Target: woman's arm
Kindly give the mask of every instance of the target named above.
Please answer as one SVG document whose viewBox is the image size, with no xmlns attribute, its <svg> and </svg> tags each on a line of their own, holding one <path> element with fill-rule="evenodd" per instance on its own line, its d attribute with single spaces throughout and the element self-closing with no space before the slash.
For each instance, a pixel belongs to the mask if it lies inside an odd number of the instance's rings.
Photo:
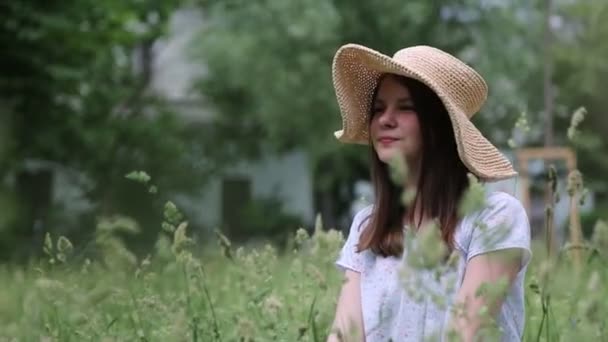
<svg viewBox="0 0 608 342">
<path fill-rule="evenodd" d="M 364 334 L 362 314 L 361 303 L 360 280 L 360 273 L 347 269 L 345 272 L 345 281 L 342 286 L 337 305 L 335 318 L 332 326 L 332 330 L 326 342 L 355 342 L 364 341 Z"/>
<path fill-rule="evenodd" d="M 481 309 L 486 305 L 488 310 L 487 315 L 496 316 L 504 300 L 506 293 L 511 287 L 521 266 L 522 254 L 522 249 L 513 248 L 481 254 L 471 258 L 466 267 L 462 285 L 457 294 L 455 306 L 461 306 L 463 311 L 458 312 L 452 321 L 452 326 L 464 342 L 474 341 L 476 335 L 484 322 L 484 316 L 479 314 Z M 478 297 L 477 292 L 483 284 L 499 289 L 499 293 L 481 293 Z"/>
</svg>

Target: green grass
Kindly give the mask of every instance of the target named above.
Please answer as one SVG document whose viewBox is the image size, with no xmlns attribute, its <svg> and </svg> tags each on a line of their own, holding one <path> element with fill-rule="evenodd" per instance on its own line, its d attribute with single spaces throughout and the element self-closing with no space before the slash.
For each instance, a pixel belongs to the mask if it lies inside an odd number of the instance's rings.
<svg viewBox="0 0 608 342">
<path fill-rule="evenodd" d="M 343 242 L 342 235 L 334 231 L 318 230 L 311 238 L 301 230 L 288 254 L 279 256 L 272 246 L 248 249 L 206 248 L 206 252 L 195 257 L 190 251 L 197 251 L 196 246 L 175 240 L 171 244 L 166 235 L 152 256 L 134 264 L 116 257 L 125 252 L 105 250 L 115 258 L 100 257 L 98 261 L 70 262 L 69 254 L 65 263 L 55 258 L 52 265 L 46 260 L 39 265 L 22 268 L 3 267 L 0 271 L 0 341 L 300 341 L 324 341 L 332 320 L 341 278 L 333 263 Z M 542 242 L 535 242 L 533 261 L 527 273 L 526 320 L 525 341 L 608 341 L 605 320 L 608 310 L 607 272 L 600 259 L 591 262 L 578 274 L 572 268 L 568 254 L 564 252 L 556 267 L 549 269 L 544 260 Z M 55 248 L 58 242 L 51 238 L 51 243 Z"/>
<path fill-rule="evenodd" d="M 223 235 L 216 233 L 217 243 L 196 244 L 188 232 L 184 218 L 175 205 L 167 201 L 161 231 L 154 250 L 145 258 L 138 258 L 126 248 L 119 236 L 139 233 L 138 223 L 122 216 L 100 219 L 94 240 L 84 248 L 86 257 L 65 238 L 47 235 L 42 249 L 47 257 L 26 267 L 4 266 L 0 270 L 0 341 L 255 341 L 325 341 L 334 316 L 336 302 L 343 279 L 334 263 L 344 242 L 343 235 L 334 230 L 324 230 L 319 219 L 311 237 L 301 228 L 280 255 L 270 244 L 253 248 L 233 247 Z M 551 257 L 545 256 L 544 241 L 533 241 L 533 260 L 527 271 L 525 341 L 608 341 L 607 317 L 608 313 L 608 269 L 604 266 L 608 260 L 608 225 L 598 221 L 591 240 L 584 242 L 581 267 L 573 267 L 572 247 L 564 247 Z M 483 187 L 471 186 L 464 199 L 472 211 L 484 204 L 476 199 L 483 197 Z M 436 248 L 433 236 L 421 233 L 426 250 Z M 440 262 L 433 253 L 422 253 L 426 266 Z"/>
<path fill-rule="evenodd" d="M 153 255 L 132 265 L 127 257 L 121 262 L 118 256 L 125 253 L 120 245 L 114 246 L 119 250 L 104 250 L 114 258 L 102 256 L 98 261 L 74 262 L 60 262 L 57 258 L 24 268 L 4 268 L 0 270 L 0 341 L 135 341 L 309 341 L 322 340 L 332 316 L 341 279 L 333 264 L 343 240 L 336 231 L 320 233 L 311 238 L 301 231 L 291 253 L 279 257 L 276 250 L 269 245 L 253 249 L 237 248 L 227 256 L 224 249 L 207 247 L 205 252 L 195 257 L 196 245 L 171 243 L 165 236 Z M 317 329 L 316 340 L 312 335 Z"/>
</svg>

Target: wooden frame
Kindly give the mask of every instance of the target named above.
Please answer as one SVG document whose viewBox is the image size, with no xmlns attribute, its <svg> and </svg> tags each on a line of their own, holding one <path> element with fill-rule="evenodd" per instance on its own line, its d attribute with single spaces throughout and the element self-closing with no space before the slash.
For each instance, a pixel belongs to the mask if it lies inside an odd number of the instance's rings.
<svg viewBox="0 0 608 342">
<path fill-rule="evenodd" d="M 546 148 L 525 148 L 516 151 L 516 156 L 519 168 L 519 179 L 523 205 L 528 213 L 530 213 L 530 197 L 529 190 L 528 167 L 528 163 L 530 160 L 541 159 L 545 161 L 554 160 L 560 160 L 565 161 L 569 172 L 576 170 L 576 157 L 574 153 L 570 148 L 564 147 L 548 147 Z"/>
<path fill-rule="evenodd" d="M 528 169 L 529 160 L 540 159 L 544 161 L 557 160 L 565 161 L 569 173 L 573 172 L 576 168 L 577 161 L 576 156 L 572 149 L 565 147 L 544 147 L 540 148 L 525 148 L 516 151 L 516 156 L 519 168 L 519 181 L 523 205 L 529 216 L 530 212 L 530 199 Z M 570 198 L 570 236 L 573 247 L 573 256 L 576 264 L 580 265 L 580 248 L 582 241 L 582 236 L 576 196 Z M 553 254 L 554 245 L 553 218 L 552 214 L 546 233 L 547 250 L 549 255 Z M 552 197 L 552 193 L 547 194 Z"/>
</svg>

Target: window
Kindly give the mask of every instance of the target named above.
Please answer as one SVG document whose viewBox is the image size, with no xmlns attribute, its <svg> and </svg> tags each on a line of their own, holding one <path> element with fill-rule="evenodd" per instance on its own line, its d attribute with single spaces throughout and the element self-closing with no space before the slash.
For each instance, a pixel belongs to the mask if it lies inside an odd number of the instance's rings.
<svg viewBox="0 0 608 342">
<path fill-rule="evenodd" d="M 232 238 L 236 238 L 235 234 L 242 230 L 241 214 L 240 214 L 251 201 L 251 180 L 245 177 L 234 176 L 232 177 L 227 177 L 222 180 L 221 201 L 222 219 L 223 231 Z"/>
</svg>

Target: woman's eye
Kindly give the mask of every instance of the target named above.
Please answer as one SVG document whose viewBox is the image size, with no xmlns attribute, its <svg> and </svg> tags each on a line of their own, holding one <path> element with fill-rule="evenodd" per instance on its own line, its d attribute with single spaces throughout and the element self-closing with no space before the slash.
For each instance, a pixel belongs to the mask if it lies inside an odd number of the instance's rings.
<svg viewBox="0 0 608 342">
<path fill-rule="evenodd" d="M 414 107 L 410 105 L 404 105 L 399 107 L 401 109 L 399 110 L 406 111 L 414 111 Z"/>
</svg>

